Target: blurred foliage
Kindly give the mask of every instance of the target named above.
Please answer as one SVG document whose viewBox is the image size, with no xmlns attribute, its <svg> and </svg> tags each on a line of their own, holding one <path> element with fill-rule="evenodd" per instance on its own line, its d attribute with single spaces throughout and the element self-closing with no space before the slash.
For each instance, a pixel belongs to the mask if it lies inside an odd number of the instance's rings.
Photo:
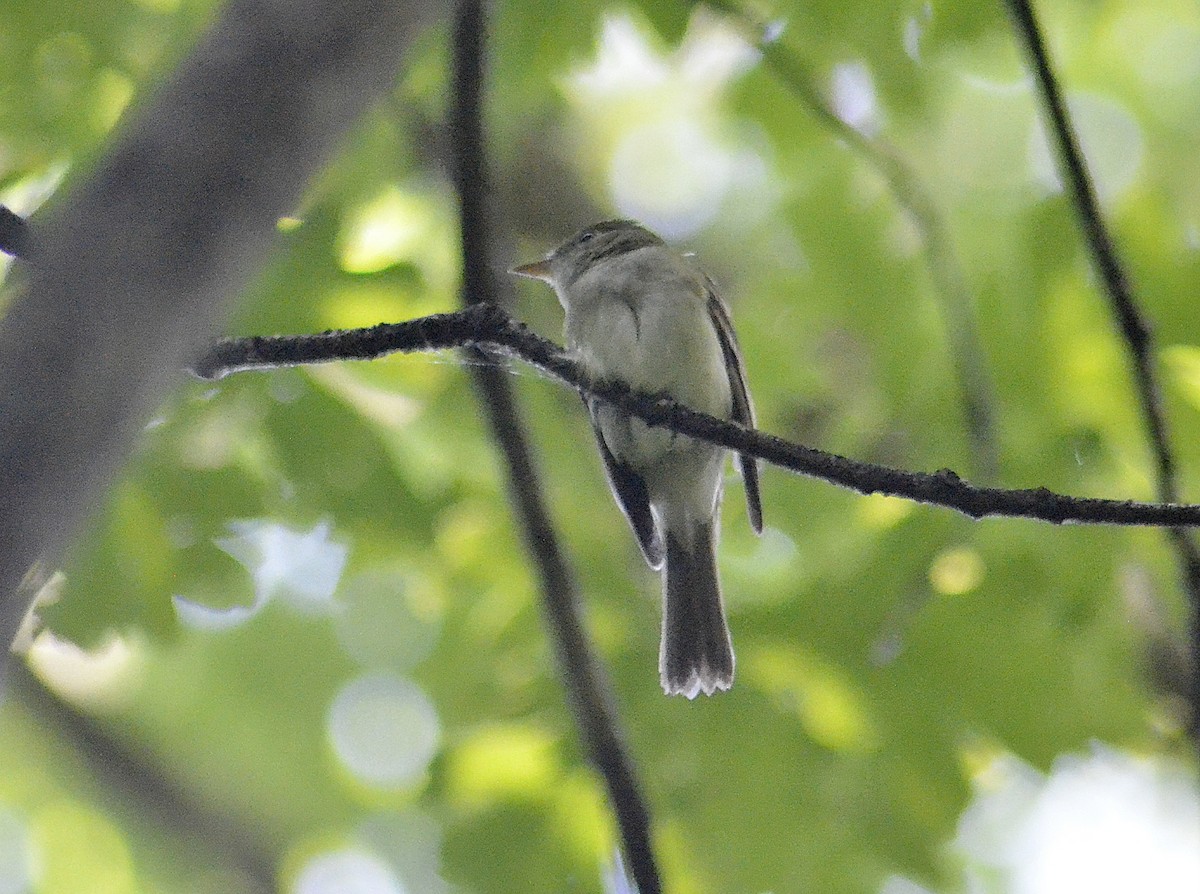
<svg viewBox="0 0 1200 894">
<path fill-rule="evenodd" d="M 179 384 L 69 565 L 63 599 L 41 612 L 60 642 L 42 641 L 29 661 L 37 675 L 0 709 L 0 859 L 10 891 L 254 890 L 252 874 L 233 869 L 212 828 L 222 829 L 295 890 L 320 891 L 321 873 L 356 871 L 366 890 L 521 892 L 598 891 L 614 843 L 601 783 L 584 763 L 538 613 L 537 592 L 505 499 L 504 477 L 459 358 L 445 354 Z M 764 430 L 840 453 L 912 469 L 972 469 L 946 321 L 956 319 L 931 281 L 926 240 L 870 160 L 852 151 L 748 45 L 767 28 L 847 121 L 897 149 L 950 233 L 992 380 L 1002 485 L 1152 499 L 1151 465 L 1122 346 L 1088 266 L 1069 204 L 1038 151 L 1037 107 L 1000 5 L 968 2 L 747 2 L 745 16 L 718 16 L 680 0 L 551 4 L 512 0 L 495 7 L 490 118 L 504 265 L 537 256 L 577 224 L 621 212 L 677 227 L 731 300 Z M 1181 635 L 1185 613 L 1172 555 L 1156 531 L 1053 528 L 1022 521 L 971 522 L 947 513 L 766 470 L 766 536 L 750 535 L 732 477 L 720 558 L 740 668 L 732 693 L 691 703 L 663 698 L 657 683 L 658 589 L 607 493 L 577 397 L 513 368 L 545 474 L 548 499 L 584 585 L 590 628 L 609 667 L 653 813 L 671 892 L 874 892 L 893 874 L 954 891 L 947 851 L 981 756 L 1009 751 L 1039 770 L 1094 741 L 1148 755 L 1181 750 L 1178 716 L 1153 657 Z M 1107 214 L 1164 351 L 1165 396 L 1188 498 L 1200 499 L 1200 358 L 1194 293 L 1200 278 L 1200 12 L 1187 0 L 1060 0 L 1037 4 L 1101 186 Z M 422 36 L 387 103 L 373 112 L 282 230 L 273 263 L 229 327 L 234 333 L 306 332 L 408 318 L 457 306 L 456 201 L 444 173 L 447 32 Z M 83 176 L 125 108 L 163 80 L 215 12 L 205 0 L 93 0 L 7 8 L 0 48 L 0 198 L 27 213 L 64 177 Z M 549 290 L 521 285 L 513 311 L 545 333 L 557 333 L 558 309 Z M 395 683 L 343 724 L 330 709 L 351 682 L 382 673 Z M 179 825 L 148 819 L 140 771 L 163 781 Z M 88 728 L 45 722 L 31 693 L 42 685 Z M 98 771 L 88 755 L 103 741 L 142 770 Z M 424 747 L 433 759 L 414 768 L 396 758 Z"/>
</svg>

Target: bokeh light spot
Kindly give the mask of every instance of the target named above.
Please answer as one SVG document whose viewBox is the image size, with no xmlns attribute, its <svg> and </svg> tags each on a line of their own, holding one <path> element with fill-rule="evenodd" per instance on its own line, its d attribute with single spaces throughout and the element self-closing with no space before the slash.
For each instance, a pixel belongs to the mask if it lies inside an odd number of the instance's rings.
<svg viewBox="0 0 1200 894">
<path fill-rule="evenodd" d="M 879 894 L 934 894 L 927 888 L 902 876 L 889 876 L 881 886 Z"/>
<path fill-rule="evenodd" d="M 594 62 L 570 75 L 565 85 L 583 131 L 582 141 L 597 169 L 606 170 L 610 196 L 620 214 L 641 220 L 669 240 L 691 237 L 714 219 L 736 183 L 765 179 L 765 165 L 721 114 L 722 95 L 728 84 L 758 61 L 761 55 L 732 24 L 700 9 L 692 18 L 679 48 L 672 53 L 661 53 L 641 27 L 626 15 L 606 17 Z"/>
<path fill-rule="evenodd" d="M 313 857 L 300 869 L 291 888 L 292 894 L 406 894 L 406 888 L 388 865 L 370 853 L 353 848 L 322 853 Z"/>
<path fill-rule="evenodd" d="M 1161 357 L 1171 382 L 1191 405 L 1195 409 L 1200 409 L 1200 347 L 1192 345 L 1172 345 L 1161 350 Z"/>
<path fill-rule="evenodd" d="M 832 750 L 859 752 L 874 750 L 878 741 L 878 734 L 861 694 L 851 680 L 838 669 L 814 656 L 793 648 L 760 647 L 748 653 L 742 661 L 743 673 L 760 689 L 774 696 L 783 708 L 792 710 L 797 714 L 809 735 L 820 744 Z"/>
<path fill-rule="evenodd" d="M 1191 894 L 1200 888 L 1200 803 L 1197 799 L 1195 774 L 1168 760 L 1142 759 L 1096 746 L 1090 755 L 1059 757 L 1047 777 L 1013 757 L 1002 756 L 976 779 L 976 797 L 961 818 L 954 848 L 966 859 L 969 890 L 990 894 L 1059 894 L 1067 891 L 1094 894 Z"/>
<path fill-rule="evenodd" d="M 359 208 L 349 217 L 342 237 L 341 267 L 350 273 L 370 273 L 385 269 L 418 249 L 422 236 L 422 221 L 425 211 L 418 199 L 392 187 Z"/>
<path fill-rule="evenodd" d="M 833 69 L 830 85 L 831 103 L 833 110 L 842 121 L 852 128 L 869 136 L 879 131 L 879 113 L 873 79 L 869 68 L 861 60 L 837 64 Z"/>
<path fill-rule="evenodd" d="M 611 161 L 610 182 L 614 203 L 622 215 L 638 219 L 668 239 L 684 238 L 697 232 L 715 216 L 732 180 L 734 159 L 703 129 L 690 120 L 677 117 L 630 130 L 617 145 Z"/>
<path fill-rule="evenodd" d="M 389 811 L 374 814 L 357 827 L 354 839 L 362 843 L 369 851 L 387 862 L 404 881 L 408 890 L 422 894 L 441 894 L 450 888 L 441 876 L 442 829 L 438 823 L 425 814 L 410 810 L 401 812 Z"/>
<path fill-rule="evenodd" d="M 37 890 L 57 894 L 133 894 L 138 890 L 128 847 L 120 832 L 103 814 L 73 802 L 55 801 L 34 812 L 30 825 L 34 850 L 40 857 Z"/>
<path fill-rule="evenodd" d="M 440 737 L 440 724 L 434 707 L 419 687 L 409 680 L 388 673 L 373 673 L 361 676 L 345 685 L 335 697 L 328 713 L 327 729 L 334 752 L 345 767 L 364 784 L 385 789 L 394 789 L 413 784 L 421 778 L 437 750 Z"/>
<path fill-rule="evenodd" d="M 29 831 L 24 821 L 13 811 L 0 806 L 0 894 L 23 894 L 31 888 L 34 878 L 34 861 L 30 845 Z"/>
<path fill-rule="evenodd" d="M 554 740 L 546 731 L 531 726 L 506 725 L 490 727 L 479 732 L 455 750 L 450 761 L 449 780 L 455 799 L 472 806 L 482 806 L 496 801 L 536 799 L 544 795 L 562 771 L 553 749 Z"/>
<path fill-rule="evenodd" d="M 74 703 L 85 704 L 94 709 L 114 708 L 125 704 L 133 695 L 131 685 L 143 663 L 144 653 L 132 639 L 111 633 L 101 644 L 92 649 L 84 649 L 72 642 L 60 638 L 44 629 L 35 639 L 29 651 L 28 659 L 31 670 L 54 692 Z"/>
<path fill-rule="evenodd" d="M 432 650 L 437 638 L 437 626 L 416 616 L 409 601 L 405 577 L 398 573 L 377 570 L 357 575 L 348 581 L 338 592 L 339 609 L 334 622 L 338 638 L 344 649 L 359 663 L 370 666 L 386 666 L 396 670 L 407 670 L 425 658 Z"/>
<path fill-rule="evenodd" d="M 179 595 L 174 596 L 175 608 L 182 623 L 194 628 L 214 630 L 235 626 L 254 616 L 269 600 L 278 599 L 303 615 L 329 614 L 334 608 L 333 597 L 348 556 L 348 546 L 332 540 L 330 524 L 321 522 L 308 532 L 296 531 L 271 520 L 256 519 L 234 522 L 228 525 L 234 536 L 216 540 L 215 545 L 245 567 L 252 574 L 256 598 L 251 606 L 236 606 L 226 609 L 214 609 Z"/>
<path fill-rule="evenodd" d="M 376 273 L 399 263 L 412 264 L 421 271 L 427 285 L 435 291 L 445 288 L 456 279 L 458 271 L 456 228 L 445 207 L 444 195 L 418 185 L 407 189 L 393 185 L 385 188 L 378 195 L 347 214 L 340 236 L 339 264 L 346 272 L 358 274 Z"/>
<path fill-rule="evenodd" d="M 794 539 L 779 528 L 767 525 L 759 538 L 747 534 L 729 538 L 718 555 L 722 576 L 728 575 L 726 598 L 731 609 L 756 604 L 767 604 L 793 598 L 796 591 L 804 586 L 805 564 Z"/>
<path fill-rule="evenodd" d="M 667 81 L 671 71 L 665 60 L 656 55 L 634 22 L 627 16 L 608 16 L 603 22 L 597 55 L 592 65 L 576 72 L 572 77 L 572 86 L 584 94 L 594 97 L 605 97 L 615 93 L 643 90 L 661 85 Z"/>
<path fill-rule="evenodd" d="M 913 501 L 881 494 L 870 494 L 857 502 L 857 515 L 864 525 L 875 530 L 884 530 L 892 528 L 911 515 L 914 505 Z"/>
<path fill-rule="evenodd" d="M 929 580 L 934 590 L 942 595 L 951 596 L 965 594 L 975 589 L 981 584 L 985 574 L 985 565 L 982 558 L 976 550 L 970 547 L 963 546 L 944 550 L 935 557 L 929 569 Z"/>
<path fill-rule="evenodd" d="M 91 117 L 96 128 L 101 131 L 107 131 L 116 125 L 135 93 L 135 87 L 130 78 L 118 71 L 111 69 L 106 69 L 97 76 L 95 88 L 95 97 L 91 110 Z"/>
</svg>

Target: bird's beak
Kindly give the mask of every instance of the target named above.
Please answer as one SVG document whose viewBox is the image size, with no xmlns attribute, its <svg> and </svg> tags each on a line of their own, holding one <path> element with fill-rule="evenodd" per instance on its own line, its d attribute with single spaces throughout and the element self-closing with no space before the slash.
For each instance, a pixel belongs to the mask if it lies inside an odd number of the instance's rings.
<svg viewBox="0 0 1200 894">
<path fill-rule="evenodd" d="M 553 279 L 548 259 L 521 265 L 511 268 L 509 272 L 512 274 L 524 277 L 538 279 L 548 283 L 553 284 Z"/>
</svg>

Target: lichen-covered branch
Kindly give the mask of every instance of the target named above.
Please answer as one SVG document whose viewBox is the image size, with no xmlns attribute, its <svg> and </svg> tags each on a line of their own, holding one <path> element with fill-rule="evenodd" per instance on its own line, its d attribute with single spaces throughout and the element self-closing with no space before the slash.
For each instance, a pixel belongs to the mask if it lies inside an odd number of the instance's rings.
<svg viewBox="0 0 1200 894">
<path fill-rule="evenodd" d="M 376 357 L 395 352 L 423 352 L 471 346 L 487 347 L 531 364 L 548 375 L 587 394 L 607 400 L 643 420 L 759 458 L 771 464 L 866 494 L 879 493 L 952 509 L 972 517 L 1017 517 L 1056 523 L 1200 527 L 1200 505 L 1159 503 L 1066 496 L 1043 488 L 1011 489 L 975 486 L 948 469 L 930 473 L 906 471 L 838 456 L 691 410 L 667 398 L 635 392 L 623 383 L 592 381 L 582 366 L 559 346 L 537 335 L 492 304 L 475 304 L 463 311 L 429 316 L 405 322 L 312 335 L 224 339 L 194 365 L 194 373 L 212 380 L 237 371 Z"/>
</svg>

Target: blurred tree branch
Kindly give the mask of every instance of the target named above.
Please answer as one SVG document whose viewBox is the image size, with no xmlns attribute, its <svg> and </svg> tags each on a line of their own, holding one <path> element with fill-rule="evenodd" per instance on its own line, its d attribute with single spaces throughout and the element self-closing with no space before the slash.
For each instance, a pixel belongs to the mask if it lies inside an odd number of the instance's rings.
<svg viewBox="0 0 1200 894">
<path fill-rule="evenodd" d="M 495 349 L 528 363 L 585 394 L 601 398 L 646 421 L 759 458 L 778 467 L 817 478 L 865 494 L 880 493 L 956 510 L 970 517 L 1018 517 L 1055 523 L 1167 526 L 1200 526 L 1200 505 L 1158 503 L 1065 496 L 1042 488 L 1013 490 L 972 485 L 947 468 L 931 474 L 905 471 L 835 455 L 694 411 L 667 398 L 636 392 L 622 383 L 591 380 L 582 366 L 558 345 L 534 333 L 493 304 L 474 303 L 465 311 L 427 316 L 406 322 L 310 335 L 234 338 L 220 341 L 192 367 L 201 378 L 215 379 L 234 372 L 346 360 L 370 359 L 394 352 L 421 352 L 473 346 Z"/>
<path fill-rule="evenodd" d="M 28 233 L 28 226 L 25 220 L 6 207 L 0 205 L 0 251 L 22 258 L 26 253 Z"/>
<path fill-rule="evenodd" d="M 117 794 L 124 811 L 135 823 L 154 825 L 172 836 L 195 861 L 225 873 L 235 874 L 246 891 L 268 894 L 276 889 L 275 850 L 254 826 L 232 822 L 224 813 L 201 804 L 159 767 L 159 762 L 143 748 L 112 736 L 98 721 L 65 702 L 43 684 L 23 663 L 17 662 L 10 673 L 10 689 L 16 700 L 53 734 L 67 743 L 85 764 L 93 781 Z"/>
<path fill-rule="evenodd" d="M 953 241 L 934 200 L 915 172 L 889 142 L 856 129 L 836 114 L 818 88 L 816 77 L 801 56 L 775 37 L 739 0 L 690 0 L 694 5 L 700 2 L 733 16 L 753 28 L 756 44 L 769 68 L 821 125 L 879 173 L 898 206 L 906 212 L 921 238 L 929 274 L 940 299 L 941 309 L 962 396 L 964 420 L 976 474 L 985 481 L 992 480 L 998 472 L 998 450 L 995 425 L 992 388 L 979 335 L 973 297 L 955 251 Z"/>
<path fill-rule="evenodd" d="M 1096 191 L 1053 68 L 1033 8 L 1028 0 L 1005 0 L 1019 39 L 1032 67 L 1041 101 L 1044 105 L 1060 173 L 1067 188 L 1089 251 L 1120 332 L 1128 348 L 1135 386 L 1156 468 L 1158 499 L 1166 504 L 1179 502 L 1177 463 L 1171 447 L 1155 364 L 1152 330 L 1134 295 L 1132 284 L 1102 215 Z M 1200 745 L 1200 552 L 1190 533 L 1183 527 L 1173 527 L 1167 532 L 1178 558 L 1191 610 L 1191 677 L 1186 695 L 1191 711 L 1191 730 Z"/>
<path fill-rule="evenodd" d="M 445 10 L 445 4 L 370 0 L 268 2 L 232 0 L 170 81 L 134 111 L 100 164 L 28 228 L 37 263 L 27 265 L 0 327 L 0 635 L 0 668 L 29 604 L 18 583 L 39 557 L 55 563 L 96 504 L 179 369 L 217 330 L 229 303 L 263 267 L 277 235 L 277 220 L 299 202 L 308 177 L 321 170 L 362 111 L 391 85 L 410 41 Z"/>
<path fill-rule="evenodd" d="M 506 461 L 510 496 L 525 543 L 539 577 L 544 613 L 585 751 L 607 786 L 630 867 L 641 894 L 659 894 L 662 888 L 650 836 L 650 817 L 619 722 L 610 683 L 589 642 L 583 623 L 579 585 L 564 553 L 544 499 L 540 473 L 507 373 L 477 344 L 468 346 L 472 374 L 496 441 Z M 453 175 L 460 201 L 460 227 L 463 263 L 463 301 L 472 308 L 496 305 L 501 291 L 494 274 L 491 228 L 491 208 L 483 114 L 486 58 L 487 19 L 484 0 L 460 0 L 454 19 L 451 127 Z"/>
</svg>

